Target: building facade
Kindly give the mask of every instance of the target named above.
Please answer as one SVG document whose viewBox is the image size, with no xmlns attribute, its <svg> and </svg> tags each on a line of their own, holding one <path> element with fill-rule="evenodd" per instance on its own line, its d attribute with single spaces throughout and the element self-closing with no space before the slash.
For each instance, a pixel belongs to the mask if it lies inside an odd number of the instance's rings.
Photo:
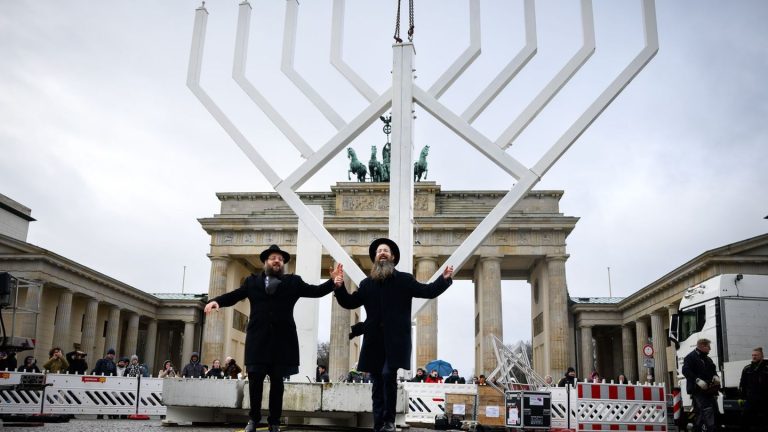
<svg viewBox="0 0 768 432">
<path fill-rule="evenodd" d="M 203 303 L 200 296 L 177 294 L 149 294 L 55 253 L 26 242 L 29 221 L 33 221 L 30 210 L 1 194 L 0 200 L 6 208 L 0 209 L 0 272 L 7 272 L 19 280 L 17 289 L 12 292 L 13 307 L 4 309 L 2 313 L 8 335 L 34 340 L 34 351 L 21 351 L 18 356 L 21 361 L 25 355 L 34 355 L 40 366 L 47 360 L 50 348 L 59 347 L 66 353 L 77 348 L 87 354 L 86 359 L 90 367 L 110 348 L 114 348 L 119 356 L 137 355 L 156 374 L 164 360 L 170 359 L 179 367 L 187 362 L 190 354 L 200 346 Z"/>
</svg>

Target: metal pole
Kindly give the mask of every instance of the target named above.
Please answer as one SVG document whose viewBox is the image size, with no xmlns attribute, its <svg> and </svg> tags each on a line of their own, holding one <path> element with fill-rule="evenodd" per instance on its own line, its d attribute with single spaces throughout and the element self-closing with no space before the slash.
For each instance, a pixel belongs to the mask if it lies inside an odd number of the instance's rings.
<svg viewBox="0 0 768 432">
<path fill-rule="evenodd" d="M 187 265 L 183 266 L 183 270 L 182 285 L 181 293 L 184 294 L 185 288 L 185 280 L 186 266 Z"/>
<path fill-rule="evenodd" d="M 414 67 L 413 63 L 415 51 L 412 43 L 404 43 L 393 45 L 392 123 L 393 127 L 391 163 L 389 214 L 389 237 L 398 244 L 400 251 L 400 259 L 398 269 L 405 272 L 413 273 L 413 216 L 414 182 L 412 165 L 413 161 L 413 113 Z"/>
<path fill-rule="evenodd" d="M 610 268 L 608 265 L 607 270 L 608 280 L 609 296 L 610 297 L 612 297 L 612 292 L 611 279 L 610 272 Z"/>
</svg>

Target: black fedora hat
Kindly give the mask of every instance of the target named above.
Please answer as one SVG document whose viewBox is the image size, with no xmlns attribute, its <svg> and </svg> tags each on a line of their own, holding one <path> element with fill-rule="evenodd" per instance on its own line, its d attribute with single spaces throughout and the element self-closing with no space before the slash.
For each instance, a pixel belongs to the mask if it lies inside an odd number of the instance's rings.
<svg viewBox="0 0 768 432">
<path fill-rule="evenodd" d="M 276 245 L 272 245 L 268 248 L 261 252 L 260 257 L 262 263 L 266 262 L 266 261 L 272 253 L 278 253 L 282 255 L 284 260 L 284 263 L 288 263 L 290 260 L 290 255 L 286 252 L 282 250 Z"/>
<path fill-rule="evenodd" d="M 378 247 L 382 244 L 388 245 L 391 251 L 394 256 L 394 264 L 397 265 L 400 259 L 400 253 L 399 248 L 395 242 L 387 238 L 379 238 L 372 242 L 369 248 L 369 256 L 372 262 L 375 262 L 376 251 Z"/>
</svg>

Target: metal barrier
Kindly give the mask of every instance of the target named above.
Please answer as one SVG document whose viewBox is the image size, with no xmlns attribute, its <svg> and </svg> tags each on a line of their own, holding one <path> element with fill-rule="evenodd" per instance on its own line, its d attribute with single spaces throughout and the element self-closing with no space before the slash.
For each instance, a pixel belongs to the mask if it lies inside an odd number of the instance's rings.
<svg viewBox="0 0 768 432">
<path fill-rule="evenodd" d="M 569 429 L 576 427 L 576 412 L 575 408 L 576 394 L 576 388 L 571 386 L 565 387 L 552 387 L 541 390 L 551 392 L 551 428 Z"/>
<path fill-rule="evenodd" d="M 434 423 L 436 414 L 445 414 L 445 403 L 446 393 L 451 393 L 477 395 L 477 386 L 473 384 L 445 384 L 431 383 L 407 382 L 403 383 L 408 395 L 408 411 L 406 415 L 406 422 L 411 423 Z"/>
<path fill-rule="evenodd" d="M 148 415 L 164 415 L 166 411 L 162 401 L 162 387 L 163 379 L 155 378 L 135 378 L 108 376 L 56 374 L 39 374 L 16 372 L 0 372 L 0 386 L 9 386 L 21 384 L 22 376 L 33 376 L 42 377 L 46 385 L 45 390 L 0 390 L 0 414 L 88 414 L 121 415 L 139 414 Z"/>
<path fill-rule="evenodd" d="M 620 431 L 667 431 L 665 394 L 663 385 L 638 385 L 577 383 L 577 390 L 578 397 L 576 409 L 579 431 L 605 430 Z"/>
</svg>

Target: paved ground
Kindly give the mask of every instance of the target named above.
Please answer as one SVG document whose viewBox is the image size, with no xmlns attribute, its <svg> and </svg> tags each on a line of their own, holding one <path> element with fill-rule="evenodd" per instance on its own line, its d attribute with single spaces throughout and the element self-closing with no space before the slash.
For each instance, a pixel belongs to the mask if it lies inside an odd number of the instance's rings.
<svg viewBox="0 0 768 432">
<path fill-rule="evenodd" d="M 107 420 L 85 419 L 75 419 L 65 423 L 49 423 L 44 425 L 42 429 L 37 428 L 28 430 L 63 431 L 78 432 L 105 431 L 136 432 L 145 431 L 166 432 L 227 432 L 242 431 L 244 425 L 232 425 L 227 427 L 217 426 L 163 426 L 159 420 L 140 421 L 128 420 Z M 354 432 L 363 432 L 367 429 L 361 429 L 330 427 L 286 427 L 282 430 L 292 432 L 329 432 L 333 431 Z M 431 430 L 419 428 L 408 428 L 407 432 L 426 432 Z M 3 426 L 11 426 L 7 422 Z"/>
</svg>

